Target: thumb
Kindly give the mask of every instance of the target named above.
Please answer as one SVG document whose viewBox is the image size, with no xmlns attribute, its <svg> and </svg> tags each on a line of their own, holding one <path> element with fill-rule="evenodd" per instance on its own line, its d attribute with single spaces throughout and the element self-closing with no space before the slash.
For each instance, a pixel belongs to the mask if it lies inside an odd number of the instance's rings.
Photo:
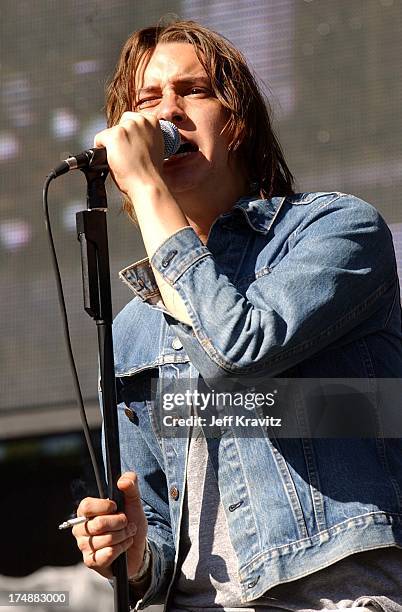
<svg viewBox="0 0 402 612">
<path fill-rule="evenodd" d="M 118 479 L 117 486 L 124 496 L 125 513 L 129 522 L 137 523 L 139 517 L 138 513 L 143 514 L 143 511 L 137 475 L 135 472 L 126 472 Z"/>
</svg>

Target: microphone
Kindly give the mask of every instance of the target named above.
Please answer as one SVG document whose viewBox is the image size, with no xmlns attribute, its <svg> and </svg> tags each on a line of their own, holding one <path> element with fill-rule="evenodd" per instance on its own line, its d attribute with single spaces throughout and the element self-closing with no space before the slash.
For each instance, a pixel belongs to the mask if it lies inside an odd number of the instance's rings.
<svg viewBox="0 0 402 612">
<path fill-rule="evenodd" d="M 98 168 L 103 171 L 107 166 L 107 152 L 105 147 L 93 148 L 82 152 L 75 156 L 72 156 L 61 162 L 57 167 L 52 170 L 51 175 L 55 178 L 72 170 L 86 168 Z M 159 122 L 163 137 L 164 143 L 164 159 L 168 158 L 176 153 L 180 146 L 180 134 L 177 128 L 171 121 L 161 120 Z"/>
</svg>

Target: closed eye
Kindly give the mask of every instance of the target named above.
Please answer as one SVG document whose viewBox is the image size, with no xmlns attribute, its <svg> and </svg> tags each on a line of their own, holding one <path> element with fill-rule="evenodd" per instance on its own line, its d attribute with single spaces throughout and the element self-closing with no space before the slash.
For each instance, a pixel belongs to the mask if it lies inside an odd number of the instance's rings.
<svg viewBox="0 0 402 612">
<path fill-rule="evenodd" d="M 136 109 L 140 109 L 149 108 L 156 106 L 160 101 L 163 97 L 160 95 L 153 95 L 151 96 L 145 97 L 138 100 L 136 104 Z M 203 96 L 208 97 L 213 93 L 207 88 L 194 86 L 184 90 L 177 95 L 185 96 L 189 95 L 196 96 Z"/>
<path fill-rule="evenodd" d="M 143 98 L 145 99 L 140 99 L 136 104 L 136 108 L 142 109 L 145 108 L 154 106 L 159 103 L 160 99 L 161 99 L 160 96 L 152 96 L 154 97 Z"/>
</svg>

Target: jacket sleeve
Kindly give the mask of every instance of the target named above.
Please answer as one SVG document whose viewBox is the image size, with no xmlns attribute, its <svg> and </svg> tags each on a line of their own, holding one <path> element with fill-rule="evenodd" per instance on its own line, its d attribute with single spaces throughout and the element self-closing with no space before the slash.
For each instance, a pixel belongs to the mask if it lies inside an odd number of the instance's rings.
<svg viewBox="0 0 402 612">
<path fill-rule="evenodd" d="M 175 553 L 170 517 L 166 480 L 161 457 L 157 458 L 141 430 L 140 421 L 145 419 L 147 411 L 144 399 L 143 383 L 140 381 L 137 386 L 131 379 L 127 389 L 117 378 L 117 386 L 119 431 L 121 466 L 122 473 L 129 471 L 135 471 L 138 477 L 139 485 L 143 508 L 148 522 L 148 539 L 151 552 L 152 565 L 151 572 L 152 577 L 149 588 L 139 601 L 135 589 L 130 588 L 130 605 L 137 608 L 142 609 L 150 605 L 163 603 L 166 595 L 167 589 L 173 574 Z M 127 416 L 127 405 L 131 406 L 129 414 L 133 415 L 131 421 Z M 105 459 L 104 435 L 102 436 L 103 454 Z"/>
<path fill-rule="evenodd" d="M 206 246 L 202 244 L 192 228 L 184 228 L 173 235 L 158 248 L 151 262 L 167 282 L 177 290 L 186 305 L 193 326 L 178 323 L 176 331 L 195 366 L 204 378 L 218 380 L 229 376 L 247 374 L 274 376 L 314 354 L 346 333 L 378 309 L 382 297 L 396 281 L 396 269 L 391 235 L 384 221 L 373 207 L 352 196 L 338 195 L 333 199 L 316 202 L 297 229 L 289 236 L 286 253 L 277 265 L 270 267 L 268 261 L 263 272 L 251 284 L 245 296 L 241 295 L 224 274 Z"/>
</svg>

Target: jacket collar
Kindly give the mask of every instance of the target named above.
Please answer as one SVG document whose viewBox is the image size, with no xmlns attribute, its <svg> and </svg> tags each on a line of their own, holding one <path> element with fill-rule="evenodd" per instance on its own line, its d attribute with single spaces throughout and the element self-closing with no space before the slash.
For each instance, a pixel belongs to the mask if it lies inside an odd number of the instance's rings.
<svg viewBox="0 0 402 612">
<path fill-rule="evenodd" d="M 231 214 L 233 210 L 239 210 L 244 216 L 247 222 L 252 229 L 263 234 L 267 234 L 276 218 L 287 196 L 276 196 L 269 199 L 260 199 L 259 194 L 254 194 L 252 195 L 244 196 L 237 201 L 232 210 L 227 214 Z"/>
</svg>

